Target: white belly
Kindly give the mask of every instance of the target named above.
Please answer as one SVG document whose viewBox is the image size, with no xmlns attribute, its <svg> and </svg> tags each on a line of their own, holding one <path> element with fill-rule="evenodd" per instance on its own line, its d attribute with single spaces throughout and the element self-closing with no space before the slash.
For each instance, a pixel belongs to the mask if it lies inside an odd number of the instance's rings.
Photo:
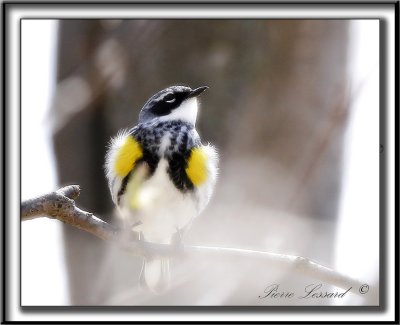
<svg viewBox="0 0 400 325">
<path fill-rule="evenodd" d="M 183 193 L 176 188 L 170 179 L 167 170 L 168 164 L 165 159 L 161 159 L 154 173 L 151 178 L 142 183 L 135 194 L 140 205 L 139 209 L 132 209 L 129 203 L 131 193 L 127 192 L 122 199 L 122 213 L 127 220 L 131 223 L 136 222 L 142 223 L 132 229 L 142 233 L 146 241 L 162 243 L 168 244 L 177 230 L 182 228 L 189 224 L 192 220 L 199 213 L 198 206 L 196 199 L 196 191 Z"/>
</svg>

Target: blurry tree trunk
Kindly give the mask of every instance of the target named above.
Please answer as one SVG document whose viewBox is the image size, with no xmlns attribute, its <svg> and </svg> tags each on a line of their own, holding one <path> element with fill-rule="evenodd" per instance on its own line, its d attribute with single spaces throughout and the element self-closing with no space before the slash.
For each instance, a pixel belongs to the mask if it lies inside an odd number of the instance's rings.
<svg viewBox="0 0 400 325">
<path fill-rule="evenodd" d="M 258 203 L 278 209 L 290 209 L 293 213 L 329 220 L 336 219 L 341 181 L 340 177 L 345 106 L 348 22 L 341 20 L 235 20 L 149 20 L 99 21 L 65 20 L 60 23 L 58 65 L 58 89 L 54 104 L 54 142 L 60 184 L 78 183 L 84 192 L 77 201 L 80 206 L 99 215 L 110 215 L 112 205 L 103 171 L 104 157 L 109 138 L 122 128 L 134 125 L 141 107 L 148 97 L 158 90 L 173 84 L 186 84 L 193 87 L 207 84 L 211 88 L 202 101 L 199 123 L 199 130 L 204 139 L 214 142 L 222 153 L 220 182 L 226 182 L 225 186 L 248 193 L 248 204 Z M 64 227 L 65 248 L 72 304 L 99 304 L 123 288 L 136 287 L 141 260 L 107 247 L 102 241 L 78 230 Z M 326 245 L 326 251 L 332 251 L 334 232 L 333 228 L 326 241 L 318 245 Z M 263 169 L 264 163 L 277 168 Z M 324 256 L 323 262 L 330 261 L 331 256 Z M 226 213 L 236 214 L 227 207 Z"/>
<path fill-rule="evenodd" d="M 231 123 L 236 126 L 232 130 L 231 151 L 236 152 L 246 152 L 247 147 L 258 153 L 265 154 L 294 178 L 297 185 L 290 189 L 289 193 L 282 193 L 280 203 L 275 202 L 278 206 L 291 207 L 295 212 L 318 218 L 331 219 L 336 217 L 341 179 L 336 176 L 341 174 L 342 145 L 347 107 L 347 57 L 348 23 L 343 21 L 293 20 L 271 22 L 266 29 L 264 41 L 264 55 L 255 56 L 247 68 L 244 94 L 237 98 L 242 108 L 241 112 L 233 117 Z M 263 78 L 258 71 L 262 65 L 269 76 Z"/>
<path fill-rule="evenodd" d="M 105 114 L 108 95 L 107 81 L 101 73 L 96 59 L 99 43 L 104 36 L 103 29 L 98 21 L 65 20 L 60 23 L 58 66 L 58 88 L 54 103 L 55 125 L 54 143 L 57 160 L 59 183 L 64 184 L 78 183 L 85 192 L 77 201 L 80 206 L 93 210 L 95 214 L 109 216 L 112 206 L 103 169 L 106 146 L 110 137 L 108 121 L 111 117 Z M 104 273 L 107 269 L 104 264 L 110 263 L 110 248 L 106 243 L 76 229 L 66 226 L 64 230 L 66 263 L 69 279 L 72 304 L 95 304 L 105 299 L 110 294 L 110 285 L 117 287 L 109 276 L 106 282 Z M 104 219 L 109 222 L 113 220 Z"/>
<path fill-rule="evenodd" d="M 227 150 L 227 159 L 232 160 L 249 154 L 258 155 L 262 162 L 266 156 L 270 167 L 266 170 L 261 182 L 257 182 L 257 177 L 244 180 L 244 184 L 259 183 L 260 187 L 256 192 L 259 200 L 268 206 L 280 210 L 284 209 L 296 214 L 323 220 L 334 225 L 337 217 L 341 187 L 343 143 L 347 118 L 349 88 L 347 62 L 349 22 L 341 20 L 290 20 L 265 23 L 264 36 L 261 41 L 254 35 L 249 41 L 254 47 L 255 54 L 246 66 L 241 95 L 235 97 L 240 108 L 239 114 L 231 115 L 228 123 L 233 126 L 229 131 L 230 139 Z M 310 239 L 310 251 L 325 252 L 323 256 L 316 252 L 319 259 L 325 263 L 331 263 L 332 254 L 325 253 L 334 251 L 335 227 L 331 226 L 323 241 L 317 243 Z M 265 78 L 260 71 L 267 71 Z M 241 167 L 235 166 L 239 169 L 245 168 L 245 162 Z"/>
</svg>

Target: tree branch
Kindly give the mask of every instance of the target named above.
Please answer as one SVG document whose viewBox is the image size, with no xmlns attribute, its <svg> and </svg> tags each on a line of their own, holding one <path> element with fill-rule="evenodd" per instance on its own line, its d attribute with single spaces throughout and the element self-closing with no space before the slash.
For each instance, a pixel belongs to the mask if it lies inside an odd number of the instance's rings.
<svg viewBox="0 0 400 325">
<path fill-rule="evenodd" d="M 65 223 L 90 233 L 104 240 L 117 240 L 119 231 L 109 224 L 105 222 L 91 213 L 82 210 L 75 206 L 75 202 L 74 199 L 78 197 L 80 193 L 80 189 L 78 185 L 72 185 L 61 188 L 57 191 L 32 199 L 22 202 L 21 207 L 21 220 L 23 221 L 45 216 L 53 219 L 57 219 Z"/>
<path fill-rule="evenodd" d="M 174 256 L 178 255 L 200 253 L 242 256 L 242 257 L 261 258 L 271 263 L 288 268 L 290 268 L 303 274 L 343 289 L 354 288 L 353 293 L 360 294 L 358 290 L 364 283 L 337 272 L 303 257 L 290 255 L 278 254 L 268 252 L 234 248 L 198 246 L 170 245 L 152 243 L 137 240 L 127 241 L 122 234 L 124 230 L 116 227 L 102 220 L 91 213 L 82 210 L 76 207 L 74 199 L 78 197 L 80 193 L 80 189 L 78 185 L 72 185 L 61 188 L 57 191 L 32 199 L 22 202 L 21 207 L 21 221 L 24 221 L 46 216 L 52 219 L 57 219 L 65 223 L 90 233 L 100 238 L 117 244 L 135 255 L 143 257 L 153 257 Z"/>
</svg>

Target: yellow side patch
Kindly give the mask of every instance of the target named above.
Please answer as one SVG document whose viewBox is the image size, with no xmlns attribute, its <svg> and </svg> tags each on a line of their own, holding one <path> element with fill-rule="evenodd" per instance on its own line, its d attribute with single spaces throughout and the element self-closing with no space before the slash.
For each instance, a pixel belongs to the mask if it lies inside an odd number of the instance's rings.
<svg viewBox="0 0 400 325">
<path fill-rule="evenodd" d="M 185 170 L 188 177 L 195 186 L 198 186 L 205 182 L 207 178 L 207 165 L 206 167 L 208 157 L 202 147 L 199 147 L 192 149 L 191 154 L 188 161 L 188 165 Z"/>
<path fill-rule="evenodd" d="M 117 153 L 114 168 L 117 175 L 123 178 L 132 170 L 135 164 L 138 159 L 142 158 L 143 152 L 141 148 L 139 143 L 131 136 L 127 136 L 127 137 L 123 145 L 119 149 Z"/>
</svg>

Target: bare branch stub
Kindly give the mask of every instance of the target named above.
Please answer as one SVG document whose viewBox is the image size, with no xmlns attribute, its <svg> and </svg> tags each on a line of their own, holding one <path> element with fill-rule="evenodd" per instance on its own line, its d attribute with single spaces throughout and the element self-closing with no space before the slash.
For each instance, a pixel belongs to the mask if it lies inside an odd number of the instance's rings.
<svg viewBox="0 0 400 325">
<path fill-rule="evenodd" d="M 58 190 L 57 193 L 58 193 L 65 196 L 70 199 L 75 200 L 80 194 L 80 186 L 78 185 L 68 185 L 70 186 L 66 186 Z"/>
</svg>

